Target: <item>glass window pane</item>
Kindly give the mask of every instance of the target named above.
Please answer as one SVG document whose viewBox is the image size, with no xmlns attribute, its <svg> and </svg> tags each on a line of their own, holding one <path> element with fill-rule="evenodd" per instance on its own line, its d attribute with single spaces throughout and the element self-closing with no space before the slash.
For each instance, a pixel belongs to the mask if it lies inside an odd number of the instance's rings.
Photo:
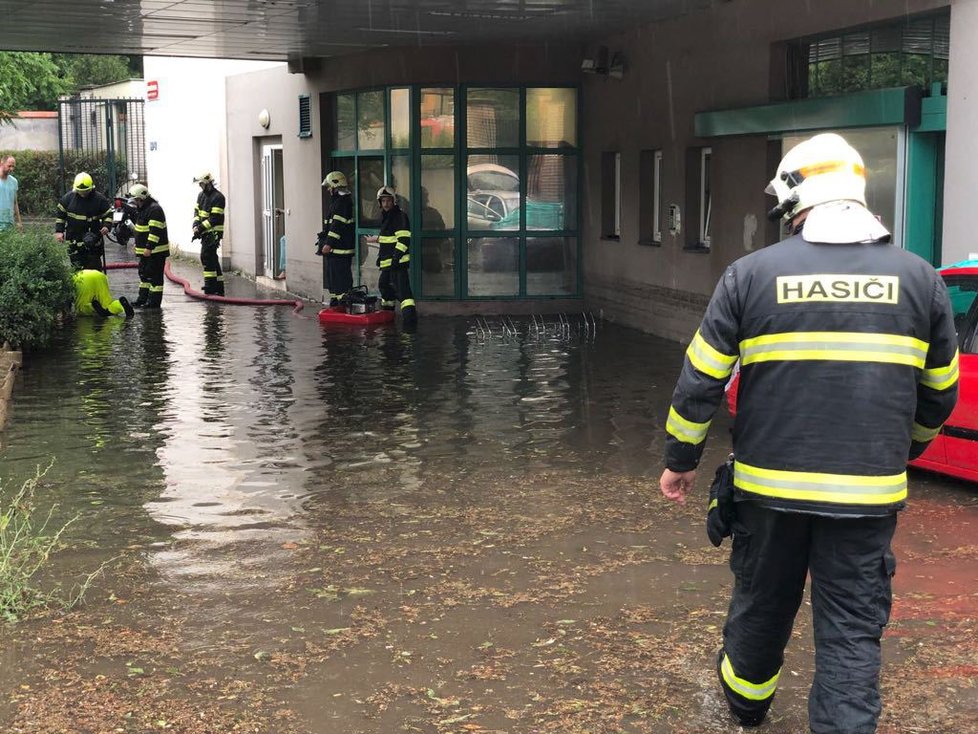
<svg viewBox="0 0 978 734">
<path fill-rule="evenodd" d="M 467 108 L 466 145 L 471 148 L 515 147 L 519 145 L 520 118 L 519 101 L 519 91 L 514 89 L 471 88 L 467 93 Z"/>
<path fill-rule="evenodd" d="M 421 144 L 423 148 L 444 147 L 453 147 L 455 127 L 454 88 L 427 88 L 421 90 L 421 112 L 420 116 L 421 134 Z"/>
<path fill-rule="evenodd" d="M 577 94 L 575 89 L 563 88 L 528 88 L 526 92 L 527 144 L 532 147 L 577 147 Z"/>
<path fill-rule="evenodd" d="M 424 237 L 421 242 L 422 284 L 422 292 L 425 297 L 438 296 L 455 297 L 455 241 L 453 237 Z"/>
<path fill-rule="evenodd" d="M 477 237 L 468 239 L 467 244 L 468 266 L 468 296 L 519 296 L 519 239 L 514 237 Z"/>
<path fill-rule="evenodd" d="M 382 157 L 359 157 L 358 162 L 357 191 L 359 196 L 359 228 L 380 228 L 380 208 L 376 198 L 377 190 L 385 183 L 384 174 L 384 162 Z"/>
<path fill-rule="evenodd" d="M 355 118 L 355 105 L 354 96 L 350 94 L 336 96 L 336 106 L 335 133 L 333 144 L 335 150 L 355 150 L 356 146 L 355 133 L 356 129 Z"/>
<path fill-rule="evenodd" d="M 361 235 L 358 239 L 358 266 L 356 274 L 356 285 L 366 285 L 371 293 L 377 293 L 380 271 L 376 264 L 377 257 L 379 252 L 379 246 L 376 241 L 376 236 L 368 235 Z"/>
<path fill-rule="evenodd" d="M 391 138 L 391 144 L 393 148 L 410 148 L 410 118 L 411 114 L 410 103 L 410 89 L 391 89 L 390 94 Z"/>
<path fill-rule="evenodd" d="M 543 296 L 548 295 L 577 295 L 577 239 L 572 237 L 531 237 L 527 239 L 526 258 L 526 277 L 527 295 Z"/>
<path fill-rule="evenodd" d="M 379 91 L 362 92 L 357 95 L 358 107 L 358 117 L 357 124 L 359 149 L 384 149 L 385 145 L 386 127 L 384 109 L 384 91 Z"/>
<path fill-rule="evenodd" d="M 396 192 L 397 204 L 404 212 L 410 215 L 411 177 L 411 170 L 410 157 L 406 155 L 391 156 L 391 178 L 389 183 L 394 186 Z"/>
<path fill-rule="evenodd" d="M 528 156 L 528 173 L 526 225 L 527 230 L 549 230 L 576 229 L 577 175 L 577 156 L 549 154 Z"/>
<path fill-rule="evenodd" d="M 453 229 L 455 225 L 455 185 L 454 156 L 450 155 L 430 155 L 421 156 L 421 228 L 427 231 Z"/>
<path fill-rule="evenodd" d="M 466 170 L 467 188 L 467 222 L 470 230 L 518 230 L 520 200 L 519 155 L 473 155 L 468 157 Z"/>
</svg>

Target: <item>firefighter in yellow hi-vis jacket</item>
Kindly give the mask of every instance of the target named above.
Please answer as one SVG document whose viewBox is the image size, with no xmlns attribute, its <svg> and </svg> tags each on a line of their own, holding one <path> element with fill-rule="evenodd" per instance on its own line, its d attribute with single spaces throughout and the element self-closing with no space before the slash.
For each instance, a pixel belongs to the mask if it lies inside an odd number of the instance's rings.
<svg viewBox="0 0 978 734">
<path fill-rule="evenodd" d="M 732 567 L 735 583 L 716 668 L 730 711 L 743 726 L 756 726 L 764 719 L 777 689 L 785 648 L 810 574 L 816 666 L 809 702 L 809 726 L 814 734 L 875 732 L 879 713 L 880 638 L 890 613 L 894 558 L 890 547 L 898 513 L 907 499 L 906 462 L 922 453 L 952 411 L 957 397 L 957 342 L 948 295 L 941 278 L 925 260 L 889 243 L 889 234 L 865 206 L 865 170 L 861 156 L 839 135 L 822 133 L 794 147 L 785 156 L 767 190 L 779 199 L 770 216 L 786 219 L 790 237 L 732 263 L 722 277 L 688 349 L 667 418 L 666 467 L 659 482 L 665 497 L 682 502 L 693 483 L 710 424 L 737 359 L 742 365 L 733 440 Z"/>
</svg>

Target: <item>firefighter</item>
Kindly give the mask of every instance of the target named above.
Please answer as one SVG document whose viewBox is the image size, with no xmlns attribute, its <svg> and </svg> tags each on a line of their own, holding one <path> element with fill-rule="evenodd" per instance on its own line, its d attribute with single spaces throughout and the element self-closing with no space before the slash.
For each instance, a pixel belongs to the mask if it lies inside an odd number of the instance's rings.
<svg viewBox="0 0 978 734">
<path fill-rule="evenodd" d="M 352 263 L 355 252 L 355 227 L 353 215 L 353 201 L 345 175 L 340 170 L 328 173 L 321 185 L 329 191 L 331 199 L 324 230 L 320 234 L 316 250 L 316 256 L 325 255 L 325 271 L 327 287 L 330 293 L 330 306 L 337 306 L 353 287 Z"/>
<path fill-rule="evenodd" d="M 74 178 L 72 190 L 62 197 L 57 206 L 55 222 L 55 237 L 58 242 L 67 242 L 69 259 L 76 269 L 104 270 L 104 244 L 101 237 L 108 233 L 112 220 L 113 207 L 105 196 L 94 190 L 93 178 L 86 172 L 79 172 Z"/>
<path fill-rule="evenodd" d="M 170 253 L 167 226 L 163 209 L 157 201 L 153 198 L 145 185 L 137 183 L 130 188 L 129 195 L 136 210 L 133 222 L 135 238 L 135 253 L 138 257 L 139 291 L 134 307 L 151 309 L 160 308 L 164 290 L 164 266 Z"/>
<path fill-rule="evenodd" d="M 134 314 L 133 306 L 124 296 L 113 300 L 109 287 L 108 279 L 105 273 L 100 270 L 88 269 L 82 269 L 74 274 L 73 278 L 76 296 L 75 303 L 76 313 L 82 316 L 96 316 L 104 317 L 124 315 L 126 319 L 132 318 Z"/>
<path fill-rule="evenodd" d="M 377 191 L 377 198 L 382 210 L 381 230 L 378 237 L 379 249 L 377 265 L 380 269 L 379 286 L 382 308 L 393 309 L 395 300 L 400 302 L 403 323 L 409 326 L 416 323 L 417 317 L 416 305 L 411 288 L 409 273 L 411 232 L 409 218 L 400 208 L 396 202 L 396 194 L 394 188 L 385 184 Z"/>
<path fill-rule="evenodd" d="M 223 273 L 217 251 L 221 244 L 224 228 L 225 196 L 215 188 L 214 176 L 206 170 L 194 178 L 194 182 L 199 184 L 201 192 L 198 196 L 193 219 L 193 239 L 200 239 L 201 243 L 200 257 L 203 268 L 204 283 L 203 290 L 204 294 L 221 296 L 225 294 Z"/>
<path fill-rule="evenodd" d="M 692 486 L 710 423 L 736 361 L 740 358 L 740 391 L 734 429 L 732 548 L 730 563 L 735 581 L 717 663 L 719 681 L 731 712 L 743 727 L 761 724 L 777 689 L 786 644 L 810 573 L 816 667 L 809 699 L 809 726 L 814 734 L 875 732 L 881 706 L 879 691 L 880 641 L 891 608 L 891 578 L 896 567 L 891 545 L 897 514 L 907 499 L 906 461 L 920 455 L 951 413 L 957 397 L 957 342 L 947 290 L 934 269 L 919 257 L 889 243 L 889 233 L 866 208 L 864 162 L 840 135 L 821 133 L 788 151 L 767 190 L 779 200 L 770 217 L 787 221 L 789 237 L 727 266 L 688 349 L 666 422 L 666 466 L 659 483 L 665 497 L 681 503 Z"/>
</svg>

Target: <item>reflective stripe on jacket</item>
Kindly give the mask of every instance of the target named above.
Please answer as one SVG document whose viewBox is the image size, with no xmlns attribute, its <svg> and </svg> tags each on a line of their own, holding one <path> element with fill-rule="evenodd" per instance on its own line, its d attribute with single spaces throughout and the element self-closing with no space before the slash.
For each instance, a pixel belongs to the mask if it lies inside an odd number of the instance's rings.
<svg viewBox="0 0 978 734">
<path fill-rule="evenodd" d="M 410 248 L 411 234 L 409 217 L 396 205 L 389 210 L 383 213 L 381 228 L 378 238 L 379 248 L 378 265 L 381 269 L 385 269 L 396 266 L 406 266 L 410 260 Z"/>
<path fill-rule="evenodd" d="M 355 229 L 353 213 L 353 201 L 350 192 L 334 192 L 332 196 L 329 212 L 325 221 L 324 229 L 327 234 L 327 243 L 332 249 L 326 256 L 352 256 L 355 252 Z"/>
<path fill-rule="evenodd" d="M 215 188 L 209 192 L 201 191 L 196 202 L 193 224 L 195 228 L 199 226 L 205 233 L 210 232 L 215 233 L 219 238 L 223 237 L 226 204 L 224 195 Z"/>
<path fill-rule="evenodd" d="M 689 346 L 667 419 L 666 466 L 678 472 L 697 467 L 710 424 L 737 359 L 741 362 L 738 408 L 734 426 L 735 484 L 739 495 L 772 507 L 834 515 L 880 515 L 901 507 L 907 495 L 906 461 L 922 452 L 952 411 L 957 395 L 957 342 L 947 290 L 940 276 L 923 259 L 887 243 L 817 244 L 796 236 L 743 258 L 728 267 Z"/>
<path fill-rule="evenodd" d="M 65 239 L 70 242 L 81 242 L 87 232 L 97 233 L 104 227 L 110 227 L 112 223 L 113 208 L 106 197 L 95 190 L 85 197 L 74 191 L 70 191 L 60 199 L 56 209 L 55 224 L 55 233 L 65 233 Z"/>
<path fill-rule="evenodd" d="M 158 255 L 168 256 L 170 252 L 167 228 L 164 211 L 157 201 L 151 198 L 142 207 L 136 210 L 133 221 L 135 248 L 135 254 L 143 256 Z"/>
</svg>

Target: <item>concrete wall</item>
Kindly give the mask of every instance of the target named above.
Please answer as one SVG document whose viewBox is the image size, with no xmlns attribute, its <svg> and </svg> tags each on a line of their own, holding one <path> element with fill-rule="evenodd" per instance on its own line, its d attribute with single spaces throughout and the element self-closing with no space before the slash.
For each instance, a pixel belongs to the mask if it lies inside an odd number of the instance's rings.
<svg viewBox="0 0 978 734">
<path fill-rule="evenodd" d="M 228 79 L 228 152 L 230 180 L 236 199 L 229 203 L 230 225 L 236 235 L 231 266 L 255 274 L 262 245 L 260 201 L 260 149 L 263 142 L 281 139 L 285 172 L 285 230 L 288 246 L 287 287 L 291 292 L 318 299 L 322 297 L 322 260 L 314 255 L 315 234 L 322 229 L 322 160 L 324 145 L 320 131 L 319 93 L 397 84 L 456 84 L 460 82 L 494 84 L 534 84 L 577 83 L 581 58 L 579 46 L 495 46 L 458 49 L 444 47 L 392 49 L 327 61 L 303 74 L 289 74 L 284 67 Z M 311 94 L 313 137 L 298 139 L 298 95 Z M 269 110 L 271 121 L 268 130 L 263 130 L 257 120 L 263 108 Z"/>
<path fill-rule="evenodd" d="M 144 60 L 145 79 L 158 81 L 159 97 L 155 100 L 147 100 L 145 107 L 145 137 L 147 148 L 147 186 L 166 212 L 169 238 L 182 252 L 199 253 L 199 241 L 190 242 L 193 212 L 199 188 L 191 179 L 198 173 L 209 168 L 218 179 L 218 187 L 227 195 L 229 211 L 233 211 L 234 201 L 227 170 L 227 133 L 225 94 L 225 79 L 230 75 L 274 67 L 284 68 L 284 64 L 216 59 L 195 59 L 146 56 Z M 249 247 L 248 240 L 236 246 L 234 229 L 228 226 L 221 252 L 225 261 L 237 246 Z M 140 96 L 145 96 L 145 83 L 140 81 Z"/>
<path fill-rule="evenodd" d="M 58 150 L 59 146 L 58 121 L 57 115 L 50 117 L 17 116 L 8 124 L 0 125 L 0 150 L 7 151 L 30 150 Z M 29 115 L 32 113 L 23 113 Z"/>
<path fill-rule="evenodd" d="M 683 342 L 691 338 L 710 294 L 727 264 L 750 251 L 773 241 L 764 215 L 774 202 L 762 192 L 772 174 L 765 136 L 699 140 L 692 132 L 696 112 L 761 104 L 779 99 L 777 57 L 771 44 L 945 7 L 942 2 L 892 0 L 864 3 L 835 0 L 792 4 L 790 13 L 782 1 L 717 3 L 711 11 L 692 14 L 589 42 L 589 55 L 601 44 L 624 54 L 627 61 L 623 80 L 585 75 L 582 98 L 585 131 L 584 216 L 583 222 L 585 294 L 589 307 L 610 319 Z M 664 231 L 662 247 L 639 246 L 639 153 L 647 148 L 663 150 L 663 207 L 676 202 L 683 210 L 683 234 L 675 238 Z M 712 146 L 714 216 L 711 251 L 705 254 L 683 251 L 687 231 L 699 225 L 686 216 L 686 149 L 698 146 Z M 601 240 L 601 155 L 605 150 L 622 152 L 622 232 L 620 241 Z M 970 28 L 978 28 L 978 13 L 971 11 Z M 971 74 L 978 62 L 971 43 Z M 978 117 L 972 102 L 972 118 Z M 967 134 L 976 128 L 973 120 Z"/>
<path fill-rule="evenodd" d="M 953 0 L 951 7 L 951 45 L 948 94 L 942 261 L 947 264 L 978 256 L 978 245 L 969 213 L 974 206 L 975 194 L 978 190 L 978 167 L 974 164 L 978 157 L 978 41 L 978 0 Z"/>
</svg>

